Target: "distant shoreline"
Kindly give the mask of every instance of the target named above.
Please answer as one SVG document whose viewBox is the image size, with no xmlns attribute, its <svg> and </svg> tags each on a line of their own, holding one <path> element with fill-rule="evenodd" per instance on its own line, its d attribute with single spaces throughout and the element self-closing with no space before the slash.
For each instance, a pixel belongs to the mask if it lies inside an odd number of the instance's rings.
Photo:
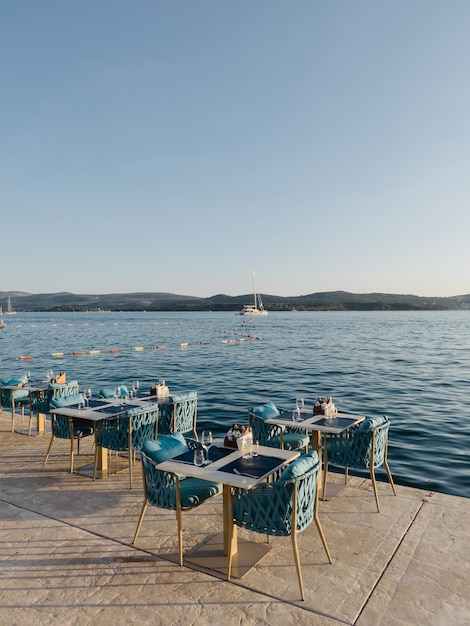
<svg viewBox="0 0 470 626">
<path fill-rule="evenodd" d="M 201 298 L 160 292 L 150 293 L 104 294 L 100 295 L 76 294 L 65 292 L 50 294 L 30 294 L 19 292 L 0 292 L 0 307 L 10 296 L 15 312 L 134 312 L 143 311 L 182 312 L 186 311 L 201 312 L 215 311 L 240 312 L 243 306 L 252 299 L 252 295 L 230 296 L 221 294 L 207 298 Z M 470 295 L 447 297 L 427 297 L 410 295 L 374 293 L 364 294 L 357 294 L 341 291 L 316 293 L 294 297 L 284 297 L 261 294 L 264 306 L 269 312 L 308 311 L 397 311 L 470 310 Z"/>
</svg>

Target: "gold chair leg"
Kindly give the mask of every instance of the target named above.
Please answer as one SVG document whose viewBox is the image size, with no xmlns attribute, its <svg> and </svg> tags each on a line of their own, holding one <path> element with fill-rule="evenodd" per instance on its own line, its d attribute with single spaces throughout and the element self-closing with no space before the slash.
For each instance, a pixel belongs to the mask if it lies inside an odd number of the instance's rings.
<svg viewBox="0 0 470 626">
<path fill-rule="evenodd" d="M 377 512 L 380 513 L 379 500 L 377 486 L 374 469 L 372 465 L 370 469 L 370 474 L 374 491 L 375 499 L 377 508 Z"/>
<path fill-rule="evenodd" d="M 70 439 L 71 446 L 70 455 L 70 473 L 73 474 L 74 458 L 74 439 L 72 436 Z"/>
<path fill-rule="evenodd" d="M 183 539 L 182 516 L 181 505 L 180 486 L 179 479 L 177 476 L 176 481 L 176 513 L 178 533 L 179 555 L 179 565 L 183 567 Z"/>
<path fill-rule="evenodd" d="M 327 542 L 317 513 L 315 513 L 314 516 L 316 526 L 319 534 L 326 554 L 329 562 L 331 564 L 333 563 Z"/>
<path fill-rule="evenodd" d="M 231 550 L 234 527 L 233 520 L 230 520 L 228 528 L 228 542 L 229 548 L 227 558 L 228 556 L 227 563 L 227 581 L 230 581 L 231 575 L 233 555 L 232 548 Z"/>
<path fill-rule="evenodd" d="M 95 449 L 94 463 L 93 472 L 93 480 L 97 479 L 96 478 L 96 471 L 98 460 L 98 447 L 96 444 Z"/>
<path fill-rule="evenodd" d="M 142 524 L 147 507 L 148 503 L 148 501 L 147 496 L 144 501 L 140 515 L 135 533 L 132 544 L 135 544 L 138 535 Z"/>
<path fill-rule="evenodd" d="M 304 590 L 299 556 L 297 538 L 297 533 L 295 529 L 292 530 L 291 537 L 292 545 L 294 554 L 294 558 L 296 567 L 300 591 L 302 601 L 305 600 L 304 594 Z"/>
<path fill-rule="evenodd" d="M 397 495 L 394 483 L 390 469 L 388 463 L 387 459 L 385 457 L 384 464 L 387 474 L 388 478 L 394 494 L 395 496 Z"/>
<path fill-rule="evenodd" d="M 53 441 L 54 441 L 54 435 L 52 434 L 51 438 L 46 455 L 44 462 L 44 465 L 46 465 L 48 460 L 49 456 Z"/>
</svg>

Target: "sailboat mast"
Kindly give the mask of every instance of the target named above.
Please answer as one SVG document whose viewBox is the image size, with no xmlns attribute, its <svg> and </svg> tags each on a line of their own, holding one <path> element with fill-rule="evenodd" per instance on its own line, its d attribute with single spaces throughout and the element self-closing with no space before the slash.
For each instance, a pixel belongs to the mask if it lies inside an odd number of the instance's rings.
<svg viewBox="0 0 470 626">
<path fill-rule="evenodd" d="M 253 274 L 253 285 L 254 299 L 254 303 L 255 309 L 257 306 L 257 301 L 256 288 L 255 279 L 255 275 L 254 268 L 252 272 Z"/>
</svg>

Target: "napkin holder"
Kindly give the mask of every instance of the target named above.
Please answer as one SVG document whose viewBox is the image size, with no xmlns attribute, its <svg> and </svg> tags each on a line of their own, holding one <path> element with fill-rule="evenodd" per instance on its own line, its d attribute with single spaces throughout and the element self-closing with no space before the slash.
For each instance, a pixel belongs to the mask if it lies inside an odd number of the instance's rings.
<svg viewBox="0 0 470 626">
<path fill-rule="evenodd" d="M 158 400 L 159 399 L 164 399 L 169 397 L 169 389 L 167 385 L 162 381 L 161 382 L 155 383 L 152 387 L 150 391 L 150 396 L 156 396 Z"/>
<path fill-rule="evenodd" d="M 313 410 L 314 415 L 323 415 L 327 417 L 331 417 L 337 415 L 337 408 L 333 402 L 331 397 L 325 398 L 327 397 L 318 397 Z"/>
<path fill-rule="evenodd" d="M 227 447 L 241 450 L 247 443 L 252 444 L 252 431 L 248 425 L 240 424 L 234 424 L 225 436 L 224 441 L 224 446 Z"/>
</svg>

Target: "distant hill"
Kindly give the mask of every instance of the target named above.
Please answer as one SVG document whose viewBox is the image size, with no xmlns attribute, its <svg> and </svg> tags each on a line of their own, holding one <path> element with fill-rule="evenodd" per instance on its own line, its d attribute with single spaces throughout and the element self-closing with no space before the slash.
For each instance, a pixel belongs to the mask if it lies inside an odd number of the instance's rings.
<svg viewBox="0 0 470 626">
<path fill-rule="evenodd" d="M 136 293 L 91 295 L 66 292 L 43 294 L 34 294 L 16 291 L 0 291 L 0 305 L 5 310 L 8 296 L 11 297 L 14 310 L 21 312 L 88 311 L 106 310 L 117 311 L 239 311 L 244 304 L 252 301 L 254 295 L 229 296 L 222 293 L 206 298 L 157 292 L 140 292 Z M 424 297 L 407 294 L 394 294 L 374 293 L 358 294 L 342 291 L 315 293 L 293 297 L 285 297 L 262 294 L 264 306 L 270 311 L 331 311 L 402 310 L 457 310 L 470 309 L 470 294 L 450 297 Z"/>
</svg>

